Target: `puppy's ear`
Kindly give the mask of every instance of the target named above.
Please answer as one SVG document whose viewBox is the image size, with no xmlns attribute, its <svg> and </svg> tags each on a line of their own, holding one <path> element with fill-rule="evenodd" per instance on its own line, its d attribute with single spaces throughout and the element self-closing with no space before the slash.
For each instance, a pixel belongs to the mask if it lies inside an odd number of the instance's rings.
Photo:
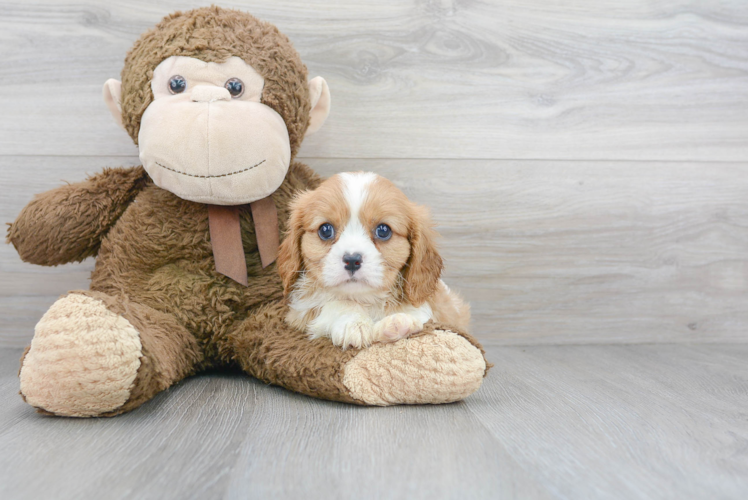
<svg viewBox="0 0 748 500">
<path fill-rule="evenodd" d="M 304 233 L 303 222 L 303 209 L 306 197 L 310 192 L 307 191 L 296 196 L 291 205 L 291 212 L 288 225 L 288 229 L 284 239 L 280 246 L 277 261 L 277 268 L 282 280 L 284 288 L 284 295 L 288 295 L 303 269 L 301 242 Z"/>
<path fill-rule="evenodd" d="M 412 209 L 410 236 L 411 254 L 402 274 L 405 279 L 404 291 L 407 299 L 414 305 L 420 305 L 430 296 L 436 292 L 443 267 L 443 261 L 436 248 L 435 239 L 437 235 L 432 228 L 432 223 L 427 208 L 414 205 Z"/>
</svg>

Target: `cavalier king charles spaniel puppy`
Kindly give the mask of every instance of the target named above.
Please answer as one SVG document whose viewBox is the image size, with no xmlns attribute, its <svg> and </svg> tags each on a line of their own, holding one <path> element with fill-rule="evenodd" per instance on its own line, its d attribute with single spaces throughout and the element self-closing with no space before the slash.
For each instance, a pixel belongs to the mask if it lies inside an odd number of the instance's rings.
<svg viewBox="0 0 748 500">
<path fill-rule="evenodd" d="M 440 280 L 443 264 L 434 242 L 435 236 L 427 209 L 412 202 L 390 181 L 372 173 L 340 173 L 325 181 L 315 190 L 302 193 L 293 200 L 287 233 L 280 249 L 277 264 L 289 305 L 286 321 L 291 325 L 307 332 L 310 338 L 329 337 L 336 346 L 362 348 L 377 342 L 392 342 L 420 331 L 428 320 L 446 323 L 466 332 L 470 318 L 469 307 Z"/>
</svg>

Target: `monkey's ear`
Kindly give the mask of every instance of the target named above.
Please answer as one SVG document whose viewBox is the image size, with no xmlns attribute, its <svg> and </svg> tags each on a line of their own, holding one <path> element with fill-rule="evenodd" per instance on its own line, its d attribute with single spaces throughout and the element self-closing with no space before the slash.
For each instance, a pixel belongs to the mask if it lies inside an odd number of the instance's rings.
<svg viewBox="0 0 748 500">
<path fill-rule="evenodd" d="M 115 121 L 120 127 L 124 129 L 121 111 L 121 82 L 114 79 L 108 79 L 103 86 L 103 98 L 111 113 Z"/>
<path fill-rule="evenodd" d="M 328 86 L 324 78 L 318 76 L 312 79 L 309 83 L 309 90 L 311 103 L 311 107 L 309 125 L 305 135 L 312 134 L 321 128 L 329 114 L 331 105 L 331 99 Z"/>
</svg>

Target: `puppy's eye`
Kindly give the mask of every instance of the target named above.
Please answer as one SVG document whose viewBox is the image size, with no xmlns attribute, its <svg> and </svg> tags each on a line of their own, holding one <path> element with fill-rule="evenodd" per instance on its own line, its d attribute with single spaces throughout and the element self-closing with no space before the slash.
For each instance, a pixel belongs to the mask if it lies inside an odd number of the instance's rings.
<svg viewBox="0 0 748 500">
<path fill-rule="evenodd" d="M 381 224 L 376 227 L 375 232 L 375 236 L 379 239 L 385 241 L 390 239 L 392 235 L 392 230 L 387 224 Z"/>
<path fill-rule="evenodd" d="M 170 93 L 174 94 L 178 94 L 183 92 L 186 88 L 186 81 L 183 76 L 176 75 L 171 77 L 168 84 Z"/>
<path fill-rule="evenodd" d="M 237 98 L 241 96 L 244 91 L 244 87 L 243 83 L 240 79 L 236 78 L 231 78 L 225 83 L 225 87 L 229 92 L 233 98 Z"/>
<path fill-rule="evenodd" d="M 335 235 L 335 230 L 333 226 L 328 223 L 324 223 L 326 224 L 322 224 L 318 230 L 318 234 L 321 240 L 328 240 L 332 239 Z"/>
</svg>

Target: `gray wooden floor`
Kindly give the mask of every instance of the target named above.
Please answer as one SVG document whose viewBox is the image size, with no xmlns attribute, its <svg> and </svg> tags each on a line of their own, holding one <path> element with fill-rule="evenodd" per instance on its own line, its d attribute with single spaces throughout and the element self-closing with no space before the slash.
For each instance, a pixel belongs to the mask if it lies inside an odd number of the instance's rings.
<svg viewBox="0 0 748 500">
<path fill-rule="evenodd" d="M 360 408 L 309 399 L 238 375 L 212 374 L 191 379 L 133 413 L 109 420 L 58 419 L 37 415 L 18 397 L 17 359 L 41 314 L 66 290 L 87 287 L 92 261 L 49 269 L 23 264 L 10 246 L 0 244 L 0 498 L 567 498 L 748 498 L 748 5 L 745 0 L 591 0 L 551 2 L 544 0 L 461 1 L 457 0 L 222 0 L 274 23 L 294 41 L 312 75 L 327 78 L 334 106 L 325 127 L 301 146 L 300 158 L 324 175 L 351 170 L 373 170 L 394 180 L 413 200 L 430 205 L 441 234 L 447 281 L 473 304 L 473 333 L 487 345 L 489 359 L 496 364 L 480 391 L 462 403 L 437 407 Z M 34 194 L 109 166 L 137 164 L 137 149 L 112 121 L 100 96 L 103 81 L 119 75 L 125 54 L 136 38 L 169 12 L 205 4 L 195 0 L 23 0 L 0 0 L 0 222 L 10 222 Z"/>
<path fill-rule="evenodd" d="M 748 345 L 717 344 L 693 346 L 665 345 L 489 347 L 488 356 L 497 364 L 479 392 L 463 402 L 451 405 L 369 408 L 317 401 L 237 375 L 213 374 L 190 379 L 134 412 L 114 419 L 65 419 L 37 415 L 16 396 L 17 382 L 14 366 L 20 350 L 0 349 L 0 498 L 279 498 L 517 498 L 620 499 L 643 498 L 745 498 L 748 491 Z"/>
</svg>

